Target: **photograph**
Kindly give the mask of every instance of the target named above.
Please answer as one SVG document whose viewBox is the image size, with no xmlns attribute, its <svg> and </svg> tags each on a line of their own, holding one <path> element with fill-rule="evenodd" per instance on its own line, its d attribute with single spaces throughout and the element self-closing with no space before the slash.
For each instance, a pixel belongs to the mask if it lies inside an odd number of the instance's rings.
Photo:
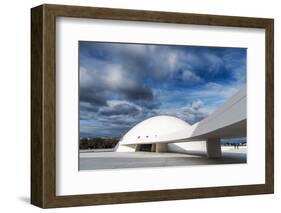
<svg viewBox="0 0 281 213">
<path fill-rule="evenodd" d="M 86 41 L 79 41 L 79 158 L 78 156 L 79 170 L 120 169 L 158 167 L 183 166 L 193 166 L 227 164 L 247 163 L 247 114 L 246 110 L 247 98 L 246 94 L 247 58 L 247 48 L 154 44 L 122 43 Z"/>
</svg>

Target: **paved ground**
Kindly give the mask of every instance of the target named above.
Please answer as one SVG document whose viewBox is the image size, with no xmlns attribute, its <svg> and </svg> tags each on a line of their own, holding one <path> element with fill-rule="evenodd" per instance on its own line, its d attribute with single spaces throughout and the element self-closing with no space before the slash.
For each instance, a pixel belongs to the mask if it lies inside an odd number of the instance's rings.
<svg viewBox="0 0 281 213">
<path fill-rule="evenodd" d="M 246 163 L 246 149 L 235 150 L 230 148 L 223 148 L 223 157 L 219 159 L 208 159 L 205 153 L 201 152 L 195 152 L 187 154 L 175 153 L 163 153 L 141 152 L 124 153 L 118 152 L 80 152 L 79 165 L 81 170 L 109 169 L 132 168 L 156 167 L 175 166 L 203 165 L 222 164 Z"/>
</svg>

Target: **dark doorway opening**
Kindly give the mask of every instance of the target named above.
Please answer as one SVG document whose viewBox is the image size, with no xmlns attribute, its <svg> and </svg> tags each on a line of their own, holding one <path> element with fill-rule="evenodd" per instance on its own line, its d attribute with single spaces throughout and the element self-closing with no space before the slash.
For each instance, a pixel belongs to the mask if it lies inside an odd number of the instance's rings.
<svg viewBox="0 0 281 213">
<path fill-rule="evenodd" d="M 140 150 L 139 151 L 151 152 L 152 146 L 152 144 L 141 144 L 140 146 Z"/>
</svg>

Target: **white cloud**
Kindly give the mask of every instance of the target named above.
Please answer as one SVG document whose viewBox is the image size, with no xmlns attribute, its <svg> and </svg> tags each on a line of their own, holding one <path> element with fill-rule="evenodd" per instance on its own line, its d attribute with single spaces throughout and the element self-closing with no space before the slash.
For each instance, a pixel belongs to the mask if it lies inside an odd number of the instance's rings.
<svg viewBox="0 0 281 213">
<path fill-rule="evenodd" d="M 138 105 L 128 101 L 124 100 L 109 100 L 108 99 L 107 104 L 109 107 L 114 107 L 122 105 L 126 105 L 137 108 L 139 111 L 142 111 L 142 108 Z"/>
<path fill-rule="evenodd" d="M 224 67 L 224 62 L 221 57 L 218 57 L 217 55 L 209 53 L 210 52 L 205 52 L 203 55 L 204 61 L 205 59 L 208 65 L 208 69 L 206 70 L 212 73 L 217 73 L 220 69 L 223 65 Z"/>
<path fill-rule="evenodd" d="M 131 80 L 127 78 L 126 73 L 125 74 L 122 70 L 122 66 L 119 64 L 108 64 L 104 66 L 104 69 L 103 74 L 101 71 L 100 74 L 102 77 L 101 81 L 105 83 L 107 88 L 112 88 L 114 89 L 125 86 L 129 84 L 131 84 L 133 83 L 129 81 Z"/>
<path fill-rule="evenodd" d="M 191 103 L 191 107 L 196 110 L 197 110 L 202 107 L 204 103 L 200 100 L 196 100 Z"/>
<path fill-rule="evenodd" d="M 204 80 L 199 76 L 195 74 L 196 73 L 191 71 L 191 70 L 186 69 L 182 71 L 182 80 L 187 81 L 192 81 L 190 82 L 195 83 L 201 82 Z"/>
<path fill-rule="evenodd" d="M 229 85 L 224 85 L 216 83 L 210 82 L 208 83 L 207 83 L 200 89 L 194 91 L 193 94 L 193 95 L 204 98 L 209 97 L 217 97 L 217 99 L 221 99 L 224 100 L 230 97 L 236 92 L 238 91 L 238 90 L 242 85 L 237 84 Z"/>
</svg>

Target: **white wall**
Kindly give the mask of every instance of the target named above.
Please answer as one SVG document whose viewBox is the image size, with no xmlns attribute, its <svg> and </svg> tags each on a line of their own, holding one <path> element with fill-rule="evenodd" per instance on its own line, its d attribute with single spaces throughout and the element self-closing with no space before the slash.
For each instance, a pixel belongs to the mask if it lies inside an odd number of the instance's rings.
<svg viewBox="0 0 281 213">
<path fill-rule="evenodd" d="M 176 152 L 183 153 L 190 152 L 188 153 L 196 152 L 201 153 L 199 152 L 206 153 L 207 149 L 206 148 L 206 141 L 197 141 L 195 142 L 189 142 L 173 143 L 169 143 L 168 146 L 168 150 L 172 152 Z"/>
<path fill-rule="evenodd" d="M 18 1 L 12 0 L 1 2 L 0 12 L 1 32 L 0 46 L 1 60 L 1 76 L 0 80 L 1 94 L 1 108 L 0 112 L 1 122 L 1 150 L 0 157 L 1 175 L 0 188 L 1 212 L 10 212 L 19 210 L 22 212 L 38 212 L 41 210 L 28 204 L 29 197 L 30 179 L 29 175 L 30 171 L 30 123 L 29 119 L 30 115 L 30 67 L 29 63 L 30 59 L 30 7 L 43 3 L 43 1 L 35 0 Z M 266 210 L 272 212 L 278 212 L 277 208 L 280 207 L 281 192 L 280 179 L 281 146 L 280 127 L 281 112 L 276 110 L 275 149 L 276 175 L 275 174 L 276 186 L 274 195 L 265 195 L 207 199 L 146 203 L 102 206 L 61 209 L 53 209 L 47 212 L 62 212 L 66 211 L 71 212 L 119 212 L 125 213 L 134 212 L 151 212 L 155 211 L 160 212 L 201 212 L 205 211 L 210 212 L 213 210 L 217 212 L 251 212 L 261 210 Z M 252 1 L 238 0 L 234 1 L 224 0 L 165 0 L 143 0 L 139 1 L 125 0 L 100 0 L 92 1 L 58 0 L 60 1 L 49 0 L 48 3 L 56 3 L 95 6 L 117 7 L 143 9 L 199 13 L 206 13 L 232 15 L 266 17 L 275 17 L 275 59 L 281 58 L 280 45 L 281 16 L 279 2 L 275 0 L 259 1 Z M 276 72 L 275 77 L 276 86 L 275 91 L 276 109 L 281 109 L 280 95 L 281 87 L 280 64 L 280 60 L 276 60 L 275 65 Z"/>
</svg>

